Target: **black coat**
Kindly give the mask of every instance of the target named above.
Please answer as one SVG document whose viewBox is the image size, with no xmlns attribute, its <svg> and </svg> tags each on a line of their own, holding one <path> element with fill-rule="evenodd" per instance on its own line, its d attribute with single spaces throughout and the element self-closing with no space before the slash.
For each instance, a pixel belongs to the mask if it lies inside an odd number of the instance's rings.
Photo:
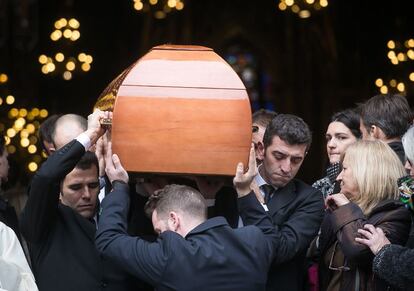
<svg viewBox="0 0 414 291">
<path fill-rule="evenodd" d="M 168 231 L 162 232 L 156 242 L 152 243 L 147 242 L 137 237 L 128 237 L 126 223 L 129 200 L 127 185 L 116 183 L 114 187 L 114 191 L 105 198 L 102 203 L 102 213 L 99 224 L 96 240 L 97 247 L 107 259 L 119 264 L 139 278 L 152 284 L 159 290 L 202 291 L 200 290 L 256 291 L 265 289 L 268 268 L 276 249 L 277 235 L 274 230 L 270 217 L 265 212 L 253 194 L 239 199 L 239 207 L 243 218 L 246 223 L 254 223 L 259 227 L 249 226 L 237 229 L 232 229 L 223 217 L 212 218 L 199 225 L 187 234 L 185 238 L 174 232 Z"/>
<path fill-rule="evenodd" d="M 376 275 L 385 280 L 390 284 L 403 290 L 412 290 L 414 287 L 414 250 L 394 244 L 383 247 L 373 260 L 373 270 Z"/>
<path fill-rule="evenodd" d="M 86 151 L 78 141 L 74 140 L 52 155 L 47 159 L 33 178 L 30 187 L 28 200 L 21 217 L 21 230 L 29 245 L 35 278 L 40 291 L 73 291 L 114 290 L 118 291 L 129 290 L 127 276 L 118 268 L 102 259 L 96 249 L 94 243 L 94 238 L 96 230 L 95 225 L 87 219 L 81 216 L 71 208 L 59 203 L 59 184 L 74 167 Z"/>
<path fill-rule="evenodd" d="M 267 290 L 273 290 L 294 291 L 303 290 L 307 281 L 307 269 L 305 265 L 305 260 L 306 252 L 311 242 L 317 234 L 323 217 L 324 203 L 321 192 L 297 179 L 292 179 L 285 187 L 278 189 L 267 204 L 269 211 L 274 223 L 276 231 L 280 232 L 281 236 L 278 245 L 278 250 L 268 275 Z"/>
</svg>

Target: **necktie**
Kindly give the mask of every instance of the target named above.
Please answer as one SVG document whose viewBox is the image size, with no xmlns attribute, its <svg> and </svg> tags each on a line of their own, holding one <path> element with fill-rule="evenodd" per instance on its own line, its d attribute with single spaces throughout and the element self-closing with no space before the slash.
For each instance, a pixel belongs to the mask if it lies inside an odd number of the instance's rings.
<svg viewBox="0 0 414 291">
<path fill-rule="evenodd" d="M 264 199 L 265 204 L 269 204 L 268 203 L 275 189 L 274 188 L 274 187 L 268 184 L 265 184 L 261 186 L 260 187 L 264 193 L 265 194 Z"/>
</svg>

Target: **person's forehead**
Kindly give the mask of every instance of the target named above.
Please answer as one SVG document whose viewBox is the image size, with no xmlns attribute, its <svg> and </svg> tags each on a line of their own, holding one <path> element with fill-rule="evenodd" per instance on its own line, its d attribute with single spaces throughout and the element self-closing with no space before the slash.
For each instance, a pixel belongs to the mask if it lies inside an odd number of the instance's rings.
<svg viewBox="0 0 414 291">
<path fill-rule="evenodd" d="M 92 166 L 88 169 L 84 169 L 76 168 L 74 169 L 66 176 L 64 181 L 67 183 L 78 183 L 94 181 L 98 179 L 98 173 L 97 169 L 95 165 L 90 165 Z"/>
<path fill-rule="evenodd" d="M 279 152 L 286 155 L 290 156 L 299 157 L 304 157 L 306 152 L 307 145 L 305 144 L 293 144 L 295 145 L 290 144 L 283 140 L 278 136 L 274 136 L 272 139 L 272 143 L 270 144 L 268 148 L 273 152 Z"/>
</svg>

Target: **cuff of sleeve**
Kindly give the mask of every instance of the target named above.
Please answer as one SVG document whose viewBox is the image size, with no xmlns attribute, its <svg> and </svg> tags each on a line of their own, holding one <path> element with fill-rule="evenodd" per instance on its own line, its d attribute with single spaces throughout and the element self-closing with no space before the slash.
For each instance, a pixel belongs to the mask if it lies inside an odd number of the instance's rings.
<svg viewBox="0 0 414 291">
<path fill-rule="evenodd" d="M 260 203 L 257 199 L 254 192 L 252 190 L 250 193 L 242 197 L 238 198 L 238 205 L 239 213 L 242 213 L 244 209 L 249 207 L 249 205 L 260 204 L 266 209 L 263 204 Z"/>
<path fill-rule="evenodd" d="M 378 273 L 379 272 L 382 270 L 384 263 L 386 263 L 386 260 L 384 260 L 384 257 L 386 257 L 388 252 L 389 254 L 391 250 L 391 254 L 393 254 L 392 250 L 395 246 L 396 245 L 388 244 L 381 248 L 380 250 L 374 258 L 373 261 L 373 270 Z"/>
<path fill-rule="evenodd" d="M 75 139 L 83 145 L 85 149 L 85 151 L 88 151 L 91 145 L 91 141 L 87 134 L 83 133 L 80 134 L 80 135 L 75 138 Z"/>
<path fill-rule="evenodd" d="M 358 219 L 362 219 L 365 217 L 361 209 L 355 204 L 351 202 L 347 204 L 340 207 L 334 211 L 333 211 L 331 216 L 333 228 L 334 232 L 336 233 L 343 227 L 349 223 Z"/>
<path fill-rule="evenodd" d="M 129 185 L 123 181 L 119 180 L 116 180 L 112 181 L 112 184 L 113 190 L 123 190 L 127 192 L 129 191 Z"/>
</svg>

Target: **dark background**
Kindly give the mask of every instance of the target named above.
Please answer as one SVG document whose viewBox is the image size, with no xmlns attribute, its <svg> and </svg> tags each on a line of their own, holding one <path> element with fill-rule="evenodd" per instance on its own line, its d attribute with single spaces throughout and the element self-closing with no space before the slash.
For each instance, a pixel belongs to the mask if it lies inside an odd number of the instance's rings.
<svg viewBox="0 0 414 291">
<path fill-rule="evenodd" d="M 50 113 L 77 113 L 85 116 L 90 112 L 98 96 L 116 76 L 155 45 L 168 43 L 177 44 L 195 44 L 211 47 L 222 57 L 243 53 L 254 57 L 254 71 L 258 77 L 252 88 L 258 94 L 252 108 L 267 107 L 279 112 L 297 114 L 309 124 L 314 133 L 314 143 L 299 175 L 309 184 L 321 176 L 326 162 L 324 134 L 330 117 L 334 112 L 350 107 L 380 92 L 374 83 L 377 78 L 404 80 L 407 99 L 413 105 L 414 82 L 408 81 L 408 73 L 414 71 L 414 61 L 408 61 L 396 66 L 391 64 L 387 56 L 387 43 L 390 39 L 401 42 L 414 37 L 414 20 L 411 1 L 396 0 L 392 1 L 330 0 L 328 7 L 312 13 L 310 18 L 302 19 L 292 12 L 279 10 L 277 0 L 187 0 L 182 11 L 169 13 L 165 19 L 155 19 L 151 11 L 141 12 L 133 10 L 133 0 L 92 1 L 0 0 L 0 71 L 8 74 L 9 80 L 0 90 L 4 94 L 13 94 L 16 99 L 15 108 L 46 108 Z M 58 74 L 42 75 L 38 58 L 40 54 L 53 54 L 60 50 L 71 55 L 83 51 L 93 56 L 92 69 L 87 73 L 75 73 L 72 80 L 66 82 Z M 54 22 L 62 17 L 79 19 L 81 36 L 77 42 L 52 42 L 49 36 L 53 29 Z M 4 118 L 10 108 L 3 104 L 0 111 Z"/>
</svg>

